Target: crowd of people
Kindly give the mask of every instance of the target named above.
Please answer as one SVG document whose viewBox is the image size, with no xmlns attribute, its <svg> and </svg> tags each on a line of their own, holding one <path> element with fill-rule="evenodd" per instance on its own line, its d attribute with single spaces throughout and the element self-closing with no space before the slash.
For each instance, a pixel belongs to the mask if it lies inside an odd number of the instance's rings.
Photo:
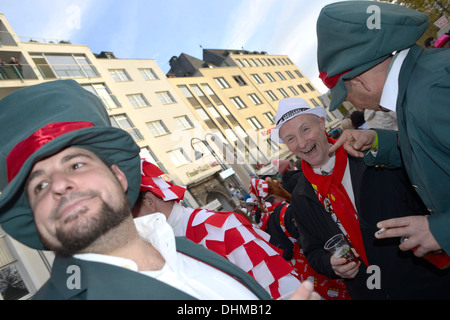
<svg viewBox="0 0 450 320">
<path fill-rule="evenodd" d="M 447 191 L 450 168 L 448 132 L 450 80 L 448 49 L 425 50 L 415 44 L 428 24 L 428 16 L 401 6 L 379 2 L 381 17 L 379 28 L 367 28 L 367 1 L 348 1 L 328 5 L 323 8 L 317 22 L 319 75 L 331 91 L 331 110 L 337 109 L 345 99 L 358 108 L 397 115 L 395 127 L 365 126 L 365 114 L 354 114 L 352 126 L 335 139 L 326 134 L 326 109 L 312 106 L 299 97 L 279 100 L 271 139 L 285 145 L 299 159 L 295 163 L 283 160 L 275 162 L 279 176 L 253 178 L 239 212 L 224 212 L 184 207 L 180 204 L 186 189 L 164 180 L 158 167 L 139 157 L 140 148 L 128 133 L 110 125 L 108 114 L 100 100 L 73 80 L 52 81 L 19 90 L 0 100 L 0 125 L 4 133 L 0 153 L 0 224 L 9 235 L 31 248 L 56 252 L 50 279 L 35 295 L 34 299 L 157 299 L 184 300 L 199 299 L 254 300 L 287 299 L 329 300 L 372 299 L 448 299 L 450 236 L 450 198 Z M 335 235 L 343 235 L 345 254 L 329 252 L 327 244 Z M 81 283 L 69 287 L 67 269 L 77 265 L 81 270 Z"/>
</svg>

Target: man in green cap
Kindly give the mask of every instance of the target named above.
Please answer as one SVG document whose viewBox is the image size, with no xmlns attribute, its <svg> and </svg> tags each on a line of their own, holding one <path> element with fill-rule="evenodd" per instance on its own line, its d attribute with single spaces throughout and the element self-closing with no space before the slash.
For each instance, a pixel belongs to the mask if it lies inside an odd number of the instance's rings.
<svg viewBox="0 0 450 320">
<path fill-rule="evenodd" d="M 216 254 L 183 238 L 176 238 L 161 213 L 149 218 L 140 228 L 134 224 L 130 210 L 138 195 L 140 186 L 140 149 L 127 132 L 110 126 L 108 115 L 101 101 L 72 80 L 64 80 L 45 83 L 16 91 L 0 101 L 0 124 L 5 142 L 0 147 L 0 223 L 5 231 L 14 238 L 31 248 L 53 250 L 56 255 L 50 280 L 34 296 L 39 299 L 270 299 L 268 293 L 246 273 Z M 312 291 L 303 285 L 295 296 L 308 298 Z"/>
<path fill-rule="evenodd" d="M 382 130 L 346 130 L 336 144 L 329 150 L 331 154 L 342 144 L 351 155 L 362 157 L 368 165 L 404 166 L 412 184 L 430 212 L 428 216 L 408 217 L 382 221 L 377 225 L 384 231 L 376 234 L 377 238 L 404 237 L 408 239 L 399 246 L 403 250 L 414 249 L 417 256 L 442 249 L 450 253 L 450 198 L 447 190 L 450 183 L 450 135 L 448 130 L 450 122 L 450 49 L 426 50 L 415 44 L 427 27 L 429 18 L 425 14 L 394 4 L 369 1 L 346 1 L 327 5 L 322 9 L 317 22 L 318 48 L 318 64 L 321 79 L 331 91 L 330 111 L 335 110 L 345 99 L 359 108 L 381 111 L 396 111 L 398 119 L 398 131 Z"/>
</svg>

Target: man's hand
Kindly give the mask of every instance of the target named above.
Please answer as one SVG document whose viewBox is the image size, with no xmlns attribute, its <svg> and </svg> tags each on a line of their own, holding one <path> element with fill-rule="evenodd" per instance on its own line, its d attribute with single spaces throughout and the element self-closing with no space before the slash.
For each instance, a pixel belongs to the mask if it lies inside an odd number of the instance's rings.
<svg viewBox="0 0 450 320">
<path fill-rule="evenodd" d="M 308 281 L 303 281 L 302 283 L 292 295 L 289 299 L 290 300 L 321 300 L 321 299 L 320 295 L 316 292 L 314 290 L 314 286 L 312 282 Z"/>
<path fill-rule="evenodd" d="M 403 252 L 417 247 L 414 253 L 417 257 L 421 257 L 425 254 L 429 252 L 440 250 L 441 247 L 432 234 L 429 228 L 429 224 L 426 216 L 409 216 L 407 217 L 396 218 L 382 221 L 377 224 L 377 227 L 381 229 L 375 233 L 375 237 L 379 239 L 398 237 L 407 237 L 408 240 L 403 242 L 399 247 Z"/>
<path fill-rule="evenodd" d="M 332 267 L 335 273 L 340 277 L 346 279 L 350 279 L 354 278 L 357 274 L 359 270 L 360 262 L 356 263 L 357 262 L 353 262 L 347 263 L 346 259 L 341 257 L 339 258 L 332 256 L 331 255 L 330 262 Z M 354 255 L 358 258 L 359 256 L 356 251 L 352 248 Z"/>
<path fill-rule="evenodd" d="M 373 145 L 376 139 L 377 135 L 376 131 L 372 130 L 364 130 L 361 129 L 357 130 L 345 130 L 341 136 L 335 144 L 329 150 L 330 154 L 334 153 L 342 144 L 345 150 L 351 155 L 357 157 L 364 157 L 363 151 L 369 150 Z"/>
</svg>

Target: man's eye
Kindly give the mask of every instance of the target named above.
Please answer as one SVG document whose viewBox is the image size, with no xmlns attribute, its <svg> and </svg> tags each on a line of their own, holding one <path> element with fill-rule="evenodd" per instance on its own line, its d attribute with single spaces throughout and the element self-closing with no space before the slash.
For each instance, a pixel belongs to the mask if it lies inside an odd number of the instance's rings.
<svg viewBox="0 0 450 320">
<path fill-rule="evenodd" d="M 78 169 L 84 166 L 84 164 L 82 163 L 77 163 L 73 165 L 72 164 L 72 169 Z"/>
<path fill-rule="evenodd" d="M 37 184 L 35 188 L 34 189 L 34 193 L 37 194 L 42 191 L 42 190 L 48 186 L 48 182 L 44 182 Z"/>
</svg>

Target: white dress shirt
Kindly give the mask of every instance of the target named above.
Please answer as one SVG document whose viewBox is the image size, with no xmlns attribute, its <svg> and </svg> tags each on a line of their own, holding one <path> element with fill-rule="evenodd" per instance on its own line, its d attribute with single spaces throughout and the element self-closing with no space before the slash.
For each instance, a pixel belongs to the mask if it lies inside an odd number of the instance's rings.
<svg viewBox="0 0 450 320">
<path fill-rule="evenodd" d="M 399 85 L 399 75 L 403 62 L 407 55 L 410 49 L 409 48 L 399 52 L 393 57 L 393 61 L 391 63 L 390 69 L 388 72 L 380 101 L 380 106 L 391 111 L 396 112 L 396 107 L 398 95 Z"/>
<path fill-rule="evenodd" d="M 139 271 L 136 263 L 132 260 L 111 256 L 99 254 L 78 254 L 73 257 L 80 259 L 110 264 L 126 268 L 154 278 L 180 290 L 199 299 L 219 300 L 223 299 L 228 300 L 235 300 L 244 299 L 253 300 L 258 298 L 252 292 L 232 277 L 225 273 L 200 261 L 176 251 L 175 239 L 173 231 L 167 222 L 165 217 L 161 212 L 133 219 L 141 237 L 153 245 L 158 250 L 165 260 L 165 264 L 161 270 L 153 271 Z"/>
</svg>

